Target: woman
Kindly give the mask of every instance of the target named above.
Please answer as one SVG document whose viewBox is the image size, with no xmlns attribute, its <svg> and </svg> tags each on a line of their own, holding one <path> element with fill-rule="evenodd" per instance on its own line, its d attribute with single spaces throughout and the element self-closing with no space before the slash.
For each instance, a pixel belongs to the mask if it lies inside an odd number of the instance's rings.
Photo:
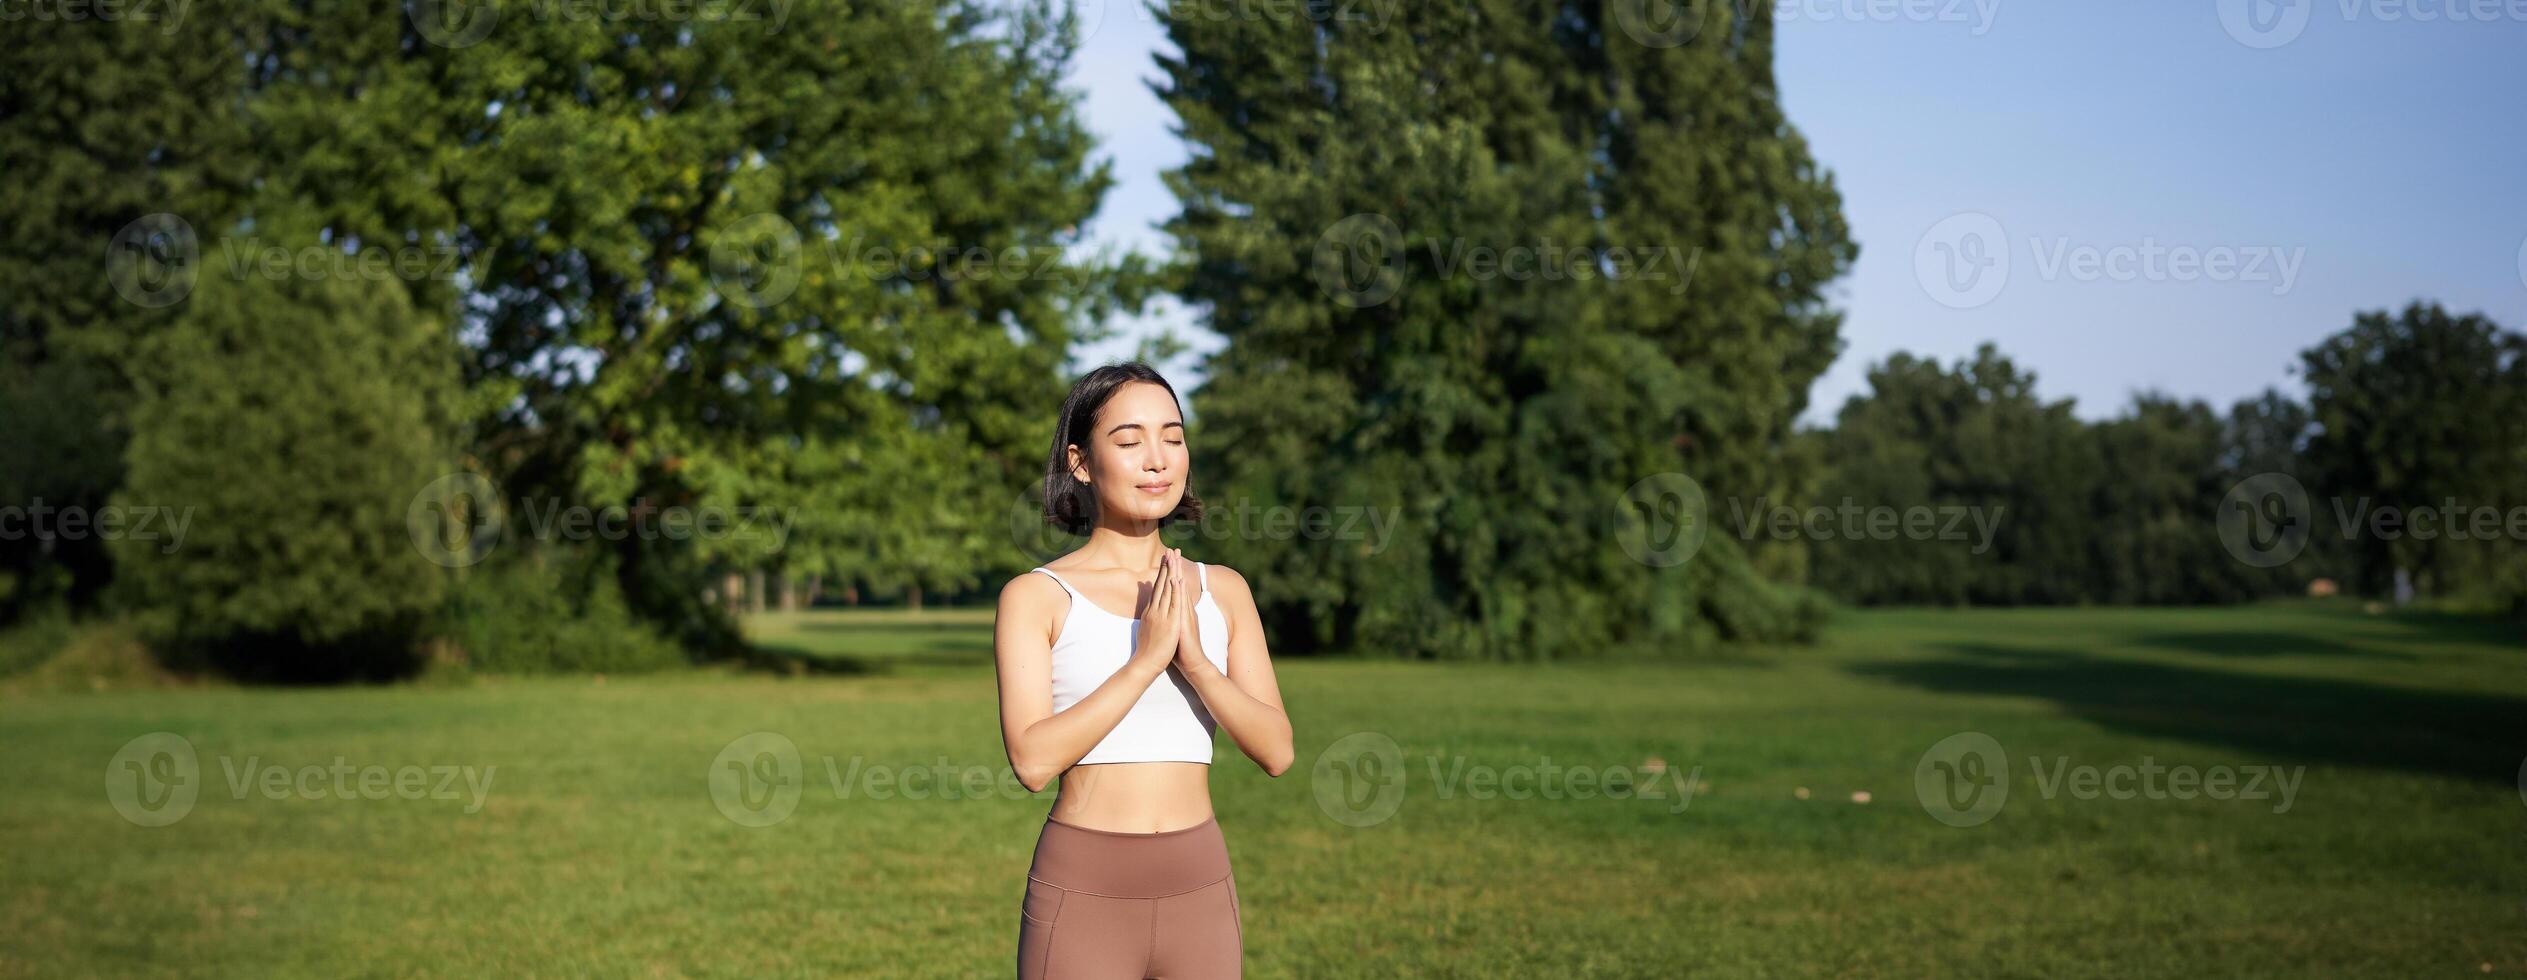
<svg viewBox="0 0 2527 980">
<path fill-rule="evenodd" d="M 1292 765 L 1293 741 L 1248 583 L 1232 569 L 1188 565 L 1158 534 L 1170 522 L 1199 520 L 1201 503 L 1188 492 L 1189 460 L 1180 406 L 1171 385 L 1145 364 L 1128 363 L 1093 370 L 1073 387 L 1057 421 L 1044 488 L 1044 512 L 1052 524 L 1088 538 L 1080 548 L 1009 582 L 1001 592 L 994 630 L 1002 728 L 1011 767 L 1029 791 L 1040 791 L 1059 776 L 1060 790 L 1037 843 L 1022 903 L 1017 972 L 1021 978 L 1237 977 L 1242 967 L 1242 925 L 1224 838 L 1212 812 L 1208 778 L 1215 731 L 1224 726 L 1240 750 L 1275 777 Z"/>
</svg>

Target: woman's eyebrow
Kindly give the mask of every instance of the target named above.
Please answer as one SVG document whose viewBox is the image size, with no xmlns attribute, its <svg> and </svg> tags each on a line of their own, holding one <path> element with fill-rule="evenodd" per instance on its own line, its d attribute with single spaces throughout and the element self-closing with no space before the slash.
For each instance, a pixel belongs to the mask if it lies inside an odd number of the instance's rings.
<svg viewBox="0 0 2527 980">
<path fill-rule="evenodd" d="M 1107 431 L 1110 436 L 1128 429 L 1140 429 L 1144 427 L 1138 422 L 1128 422 L 1114 426 Z M 1161 429 L 1169 427 L 1183 428 L 1185 424 L 1180 421 L 1173 421 L 1161 424 Z"/>
</svg>

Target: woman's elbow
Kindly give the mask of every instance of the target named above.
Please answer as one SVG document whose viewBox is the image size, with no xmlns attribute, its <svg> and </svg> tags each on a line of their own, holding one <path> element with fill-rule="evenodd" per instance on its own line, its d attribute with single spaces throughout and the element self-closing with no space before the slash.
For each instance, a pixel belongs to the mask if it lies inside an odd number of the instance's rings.
<svg viewBox="0 0 2527 980">
<path fill-rule="evenodd" d="M 1027 760 L 1012 760 L 1011 770 L 1021 785 L 1031 794 L 1042 792 L 1050 786 L 1059 775 L 1061 768 Z"/>
<path fill-rule="evenodd" d="M 1254 760 L 1268 776 L 1277 778 L 1287 771 L 1295 763 L 1295 751 L 1292 741 L 1286 737 L 1265 751 L 1254 756 Z"/>
</svg>

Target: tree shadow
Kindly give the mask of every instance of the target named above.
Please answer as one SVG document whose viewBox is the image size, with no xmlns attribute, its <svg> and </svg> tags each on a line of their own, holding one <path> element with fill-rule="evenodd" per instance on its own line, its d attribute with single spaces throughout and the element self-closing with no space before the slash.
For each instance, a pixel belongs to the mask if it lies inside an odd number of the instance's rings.
<svg viewBox="0 0 2527 980">
<path fill-rule="evenodd" d="M 2405 689 L 2332 679 L 2256 675 L 2162 664 L 2097 659 L 2062 650 L 1976 642 L 1942 644 L 1957 657 L 1934 661 L 1861 664 L 1849 668 L 1856 674 L 1932 691 L 2047 699 L 2072 715 L 2121 732 L 2225 746 L 2247 754 L 2305 763 L 2376 768 L 2514 784 L 2527 746 L 2527 700 L 2494 694 Z"/>
<path fill-rule="evenodd" d="M 2281 656 L 2341 656 L 2409 661 L 2417 658 L 2408 653 L 2384 651 L 2350 644 L 2337 639 L 2283 631 L 2183 631 L 2145 634 L 2134 638 L 2134 642 L 2154 648 L 2209 656 L 2259 658 Z"/>
</svg>

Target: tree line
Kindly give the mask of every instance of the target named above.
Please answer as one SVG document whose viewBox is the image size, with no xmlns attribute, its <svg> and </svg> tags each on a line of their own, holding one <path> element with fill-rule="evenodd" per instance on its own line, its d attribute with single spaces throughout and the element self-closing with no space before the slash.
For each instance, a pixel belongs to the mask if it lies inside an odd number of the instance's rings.
<svg viewBox="0 0 2527 980">
<path fill-rule="evenodd" d="M 1895 357 L 1826 432 L 1799 429 L 1811 385 L 1841 351 L 1840 316 L 1823 294 L 1857 256 L 1836 189 L 1776 99 L 1770 8 L 1706 5 L 1694 20 L 1651 26 L 1604 1 L 1400 4 L 1369 20 L 1320 4 L 1253 18 L 1170 17 L 1156 86 L 1191 154 L 1166 180 L 1180 202 L 1166 263 L 1081 247 L 1111 177 L 1062 82 L 1077 48 L 1077 14 L 1054 0 L 801 1 L 779 25 L 721 16 L 629 21 L 507 3 L 390 17 L 336 1 L 247 0 L 184 24 L 104 19 L 43 24 L 43 43 L 0 45 L 0 355 L 0 513 L 53 515 L 0 540 L 0 624 L 66 614 L 127 620 L 163 657 L 260 677 L 396 676 L 436 649 L 497 669 L 631 669 L 739 654 L 731 582 L 808 582 L 874 596 L 968 595 L 1051 555 L 1030 499 L 1072 351 L 1157 293 L 1182 296 L 1224 340 L 1192 394 L 1197 492 L 1221 514 L 1310 515 L 1290 533 L 1196 527 L 1198 554 L 1248 570 L 1279 649 L 1507 659 L 1810 637 L 1835 596 L 1853 602 L 2221 602 L 2299 588 L 2319 570 L 2370 590 L 2400 567 L 2436 594 L 2509 579 L 2487 551 L 2357 539 L 2273 569 L 2220 560 L 2211 514 L 2237 472 L 2296 472 L 2309 488 L 2490 499 L 2517 473 L 2516 338 L 2472 317 L 2374 315 L 2308 355 L 2309 403 L 2267 398 L 2229 413 L 2152 397 L 2121 419 L 2084 425 L 1995 353 L 1952 368 Z M 1709 528 L 1687 561 L 1656 561 L 1609 542 L 1644 533 L 1641 488 L 1673 476 L 1727 500 L 2001 507 L 1987 552 Z M 95 515 L 186 522 L 182 541 L 98 531 Z"/>
<path fill-rule="evenodd" d="M 2069 402 L 2040 398 L 2033 376 L 1989 346 L 1951 366 L 1899 354 L 1871 368 L 1868 391 L 1845 402 L 1831 428 L 1809 434 L 1827 472 L 1817 490 L 1821 501 L 1972 510 L 1993 517 L 1989 541 L 1835 535 L 1814 538 L 1814 583 L 1839 598 L 1858 603 L 2007 604 L 2218 604 L 2303 592 L 2321 580 L 2348 594 L 2417 597 L 2470 607 L 2527 611 L 2527 340 L 2481 315 L 2458 315 L 2418 300 L 2399 311 L 2370 311 L 2301 353 L 2295 366 L 2308 391 L 2303 402 L 2270 390 L 2220 411 L 2202 402 L 2144 393 L 2113 419 L 2082 422 Z"/>
</svg>

